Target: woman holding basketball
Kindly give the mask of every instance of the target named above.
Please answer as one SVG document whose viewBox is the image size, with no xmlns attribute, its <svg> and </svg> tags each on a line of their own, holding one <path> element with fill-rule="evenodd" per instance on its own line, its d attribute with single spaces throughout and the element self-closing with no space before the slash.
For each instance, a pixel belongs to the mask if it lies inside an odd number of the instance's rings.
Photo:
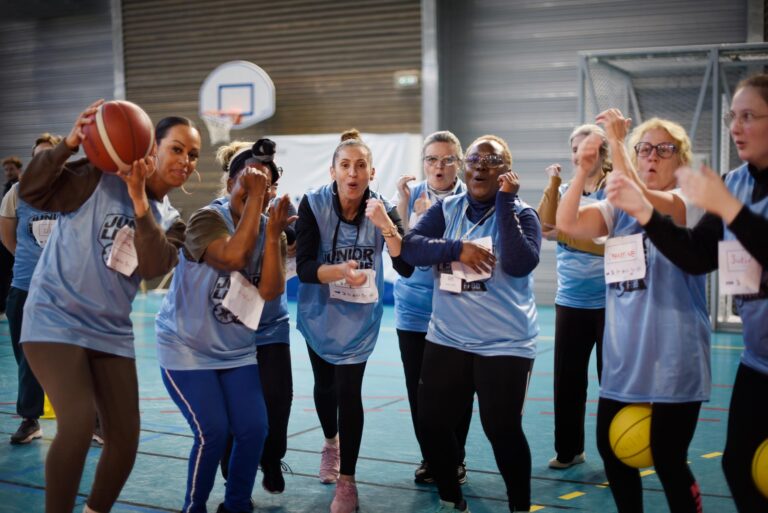
<svg viewBox="0 0 768 513">
<path fill-rule="evenodd" d="M 645 268 L 644 272 L 629 277 L 623 281 L 607 279 L 606 307 L 601 386 L 597 422 L 597 442 L 618 512 L 643 512 L 641 479 L 638 469 L 626 465 L 614 454 L 609 441 L 609 430 L 613 419 L 622 408 L 633 403 L 652 403 L 650 446 L 655 468 L 672 512 L 697 512 L 702 508 L 698 485 L 687 463 L 687 451 L 695 430 L 701 403 L 709 399 L 711 382 L 710 365 L 710 327 L 706 307 L 704 277 L 688 275 L 670 262 L 643 236 L 641 227 L 634 218 L 606 201 L 579 207 L 586 177 L 597 161 L 603 138 L 593 133 L 580 144 L 576 158 L 578 164 L 570 186 L 561 199 L 556 217 L 558 229 L 571 237 L 586 239 L 609 236 L 606 248 L 606 271 L 612 270 L 613 238 L 622 237 L 621 241 L 637 248 L 631 268 Z M 609 195 L 611 184 L 620 179 L 634 184 L 653 205 L 682 225 L 696 217 L 675 187 L 674 170 L 692 160 L 690 142 L 683 128 L 671 121 L 654 118 L 638 126 L 631 134 L 628 144 L 633 156 L 631 162 L 623 143 L 628 123 L 618 110 L 612 109 L 598 116 L 597 121 L 605 125 L 614 165 L 606 190 Z"/>
<path fill-rule="evenodd" d="M 665 256 L 685 271 L 702 275 L 718 268 L 718 242 L 723 241 L 738 241 L 746 252 L 763 268 L 756 292 L 736 295 L 734 299 L 743 323 L 744 349 L 731 396 L 726 445 L 723 457 L 723 468 L 738 511 L 744 513 L 768 510 L 768 498 L 759 492 L 751 474 L 752 461 L 757 449 L 768 437 L 768 412 L 765 407 L 765 398 L 768 394 L 768 295 L 768 246 L 764 235 L 768 232 L 768 106 L 768 74 L 759 74 L 741 81 L 736 88 L 729 111 L 724 119 L 729 128 L 739 156 L 746 163 L 727 174 L 724 181 L 714 171 L 704 168 L 700 170 L 681 169 L 677 174 L 682 189 L 692 202 L 708 212 L 694 228 L 684 229 L 671 223 L 626 184 L 616 187 L 609 197 L 637 219 L 651 240 Z"/>
<path fill-rule="evenodd" d="M 82 111 L 67 137 L 52 150 L 37 154 L 27 168 L 19 190 L 20 198 L 39 210 L 61 213 L 56 228 L 49 238 L 32 279 L 24 311 L 21 339 L 25 355 L 56 411 L 58 428 L 46 460 L 46 513 L 72 513 L 98 409 L 105 441 L 85 511 L 106 512 L 113 506 L 133 466 L 139 439 L 138 389 L 130 315 L 132 303 L 141 280 L 164 275 L 177 263 L 177 250 L 183 240 L 185 226 L 166 196 L 171 190 L 184 184 L 196 167 L 201 146 L 200 135 L 189 119 L 176 117 L 162 119 L 155 128 L 156 156 L 134 161 L 130 168 L 115 175 L 103 173 L 86 159 L 67 162 L 84 140 L 83 126 L 93 122 L 101 99 Z M 125 240 L 124 253 L 135 252 L 135 260 L 128 258 L 123 262 L 133 265 L 107 267 L 115 241 Z"/>
<path fill-rule="evenodd" d="M 324 483 L 336 483 L 336 491 L 331 507 L 331 513 L 351 513 L 358 508 L 355 469 L 363 432 L 362 381 L 367 360 L 375 346 L 383 312 L 382 296 L 384 291 L 382 252 L 385 243 L 396 271 L 407 277 L 414 269 L 400 258 L 403 228 L 395 208 L 368 187 L 374 176 L 371 151 L 355 129 L 344 134 L 333 155 L 330 172 L 333 182 L 305 194 L 300 204 L 297 225 L 297 270 L 300 281 L 298 297 L 298 328 L 306 340 L 315 381 L 313 396 L 325 439 L 321 457 L 320 480 Z"/>
</svg>

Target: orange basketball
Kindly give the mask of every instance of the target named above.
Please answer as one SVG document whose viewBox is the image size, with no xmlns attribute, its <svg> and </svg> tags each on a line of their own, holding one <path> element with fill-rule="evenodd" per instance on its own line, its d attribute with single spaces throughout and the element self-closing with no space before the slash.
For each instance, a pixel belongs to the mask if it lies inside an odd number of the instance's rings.
<svg viewBox="0 0 768 513">
<path fill-rule="evenodd" d="M 144 110 L 134 103 L 116 100 L 103 103 L 96 112 L 93 122 L 83 126 L 83 131 L 85 135 L 82 145 L 86 155 L 93 165 L 105 172 L 114 173 L 121 169 L 129 168 L 134 161 L 148 156 L 151 152 L 154 140 L 154 127 L 150 118 Z"/>
</svg>

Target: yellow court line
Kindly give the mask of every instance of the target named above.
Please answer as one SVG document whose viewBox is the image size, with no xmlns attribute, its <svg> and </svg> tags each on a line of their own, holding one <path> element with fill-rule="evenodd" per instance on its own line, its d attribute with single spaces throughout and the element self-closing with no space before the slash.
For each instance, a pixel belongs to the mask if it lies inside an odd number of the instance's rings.
<svg viewBox="0 0 768 513">
<path fill-rule="evenodd" d="M 545 506 L 537 505 L 531 505 L 531 507 L 530 511 L 532 512 L 539 511 L 545 508 L 543 507 Z"/>
<path fill-rule="evenodd" d="M 713 345 L 710 347 L 714 349 L 731 350 L 743 350 L 745 346 L 740 346 L 720 345 Z"/>
<path fill-rule="evenodd" d="M 607 481 L 596 485 L 595 486 L 599 488 L 608 488 L 609 484 L 609 482 Z"/>
<path fill-rule="evenodd" d="M 571 500 L 579 497 L 585 495 L 585 492 L 576 491 L 560 496 L 559 495 L 559 499 L 566 500 Z"/>
<path fill-rule="evenodd" d="M 702 458 L 709 459 L 721 456 L 724 453 L 720 452 L 710 452 L 712 453 L 708 453 L 701 456 Z"/>
<path fill-rule="evenodd" d="M 650 475 L 655 474 L 655 471 L 651 469 L 648 469 L 640 472 L 640 476 L 643 477 Z"/>
</svg>

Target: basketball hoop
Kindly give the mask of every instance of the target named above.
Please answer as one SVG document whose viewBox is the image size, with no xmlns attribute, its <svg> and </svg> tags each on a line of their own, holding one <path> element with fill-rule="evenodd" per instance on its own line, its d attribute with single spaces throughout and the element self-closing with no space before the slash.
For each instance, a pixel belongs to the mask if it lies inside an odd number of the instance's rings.
<svg viewBox="0 0 768 513">
<path fill-rule="evenodd" d="M 230 142 L 230 131 L 234 125 L 240 124 L 241 114 L 239 111 L 207 111 L 201 116 L 208 130 L 211 145 Z"/>
</svg>

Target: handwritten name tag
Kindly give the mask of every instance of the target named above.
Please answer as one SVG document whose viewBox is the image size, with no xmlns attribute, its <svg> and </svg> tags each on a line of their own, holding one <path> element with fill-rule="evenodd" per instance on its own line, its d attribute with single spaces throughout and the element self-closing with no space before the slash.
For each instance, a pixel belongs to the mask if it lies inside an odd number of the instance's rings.
<svg viewBox="0 0 768 513">
<path fill-rule="evenodd" d="M 718 248 L 718 266 L 719 294 L 726 295 L 753 294 L 759 292 L 762 271 L 762 267 L 744 248 L 738 240 L 719 241 Z"/>
<path fill-rule="evenodd" d="M 642 234 L 635 234 L 629 236 L 619 237 L 615 237 L 608 239 L 605 245 L 605 250 L 604 271 L 606 283 L 614 283 L 645 278 L 646 274 L 646 268 Z"/>
<path fill-rule="evenodd" d="M 355 272 L 366 274 L 366 282 L 362 285 L 358 287 L 354 287 L 348 284 L 345 280 L 340 280 L 329 284 L 330 294 L 330 299 L 336 299 L 348 302 L 366 304 L 371 303 L 375 303 L 379 297 L 375 279 L 376 275 L 376 271 L 372 269 L 362 269 Z"/>
<path fill-rule="evenodd" d="M 254 330 L 258 329 L 259 324 L 265 302 L 258 292 L 258 288 L 255 286 L 239 272 L 233 271 L 230 275 L 230 287 L 226 295 L 223 300 L 222 305 L 240 320 L 247 327 Z"/>
<path fill-rule="evenodd" d="M 138 266 L 138 262 L 136 250 L 134 243 L 134 230 L 126 225 L 121 228 L 117 233 L 113 242 L 107 264 L 108 267 L 126 276 L 130 277 Z"/>
<path fill-rule="evenodd" d="M 32 233 L 39 247 L 44 247 L 57 221 L 53 219 L 44 219 L 40 220 L 36 220 L 32 222 Z"/>
</svg>

